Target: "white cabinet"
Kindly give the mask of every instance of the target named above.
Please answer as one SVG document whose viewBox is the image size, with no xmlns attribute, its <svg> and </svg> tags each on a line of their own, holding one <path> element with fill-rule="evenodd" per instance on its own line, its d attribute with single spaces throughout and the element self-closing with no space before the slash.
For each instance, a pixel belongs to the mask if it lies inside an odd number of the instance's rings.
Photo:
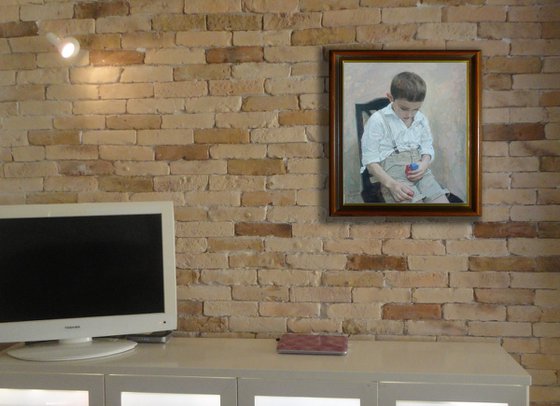
<svg viewBox="0 0 560 406">
<path fill-rule="evenodd" d="M 403 382 L 394 382 L 388 383 L 380 382 L 379 387 L 379 406 L 527 406 L 529 402 L 527 388 L 520 386 L 500 385 L 428 384 L 414 384 Z"/>
<path fill-rule="evenodd" d="M 0 406 L 44 406 L 48 405 L 69 406 L 104 406 L 104 376 L 100 374 L 74 374 L 70 375 L 60 374 L 36 373 L 32 371 L 22 373 L 0 372 Z"/>
<path fill-rule="evenodd" d="M 133 375 L 107 375 L 106 380 L 107 406 L 150 406 L 154 405 L 163 406 L 236 406 L 237 388 L 236 378 L 208 378 L 165 376 Z"/>
<path fill-rule="evenodd" d="M 299 380 L 279 379 L 239 379 L 238 385 L 239 391 L 239 405 L 256 406 L 377 406 L 377 386 L 375 382 L 344 381 L 318 380 L 303 379 Z"/>
<path fill-rule="evenodd" d="M 530 376 L 498 344 L 480 343 L 386 342 L 350 340 L 348 354 L 344 356 L 276 354 L 276 340 L 264 339 L 202 338 L 174 338 L 166 344 L 141 344 L 135 349 L 122 355 L 91 360 L 64 362 L 31 362 L 18 360 L 0 352 L 0 406 L 41 406 L 49 404 L 80 406 L 355 406 L 529 406 L 528 395 Z"/>
</svg>

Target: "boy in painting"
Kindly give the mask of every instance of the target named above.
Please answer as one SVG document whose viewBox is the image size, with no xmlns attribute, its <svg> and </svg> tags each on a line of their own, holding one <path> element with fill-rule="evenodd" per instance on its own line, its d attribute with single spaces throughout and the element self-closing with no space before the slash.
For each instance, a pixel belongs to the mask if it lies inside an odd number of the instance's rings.
<svg viewBox="0 0 560 406">
<path fill-rule="evenodd" d="M 387 107 L 375 112 L 366 123 L 362 140 L 362 164 L 375 179 L 381 183 L 381 191 L 386 203 L 450 203 L 445 194 L 449 192 L 440 186 L 429 168 L 434 156 L 431 131 L 427 117 L 419 110 L 425 98 L 426 92 L 426 82 L 417 74 L 410 72 L 401 72 L 393 78 L 388 96 L 390 103 Z"/>
</svg>

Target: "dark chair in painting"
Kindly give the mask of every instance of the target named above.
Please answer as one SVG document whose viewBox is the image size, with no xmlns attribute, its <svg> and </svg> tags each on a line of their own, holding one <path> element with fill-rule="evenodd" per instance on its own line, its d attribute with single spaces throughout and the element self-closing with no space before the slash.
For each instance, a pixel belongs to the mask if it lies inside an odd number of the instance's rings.
<svg viewBox="0 0 560 406">
<path fill-rule="evenodd" d="M 355 104 L 355 113 L 359 151 L 360 164 L 361 164 L 362 152 L 361 140 L 363 133 L 365 124 L 371 115 L 376 111 L 382 109 L 388 105 L 390 101 L 385 97 L 377 98 L 365 103 L 359 103 Z M 361 174 L 362 192 L 361 190 L 361 195 L 364 202 L 369 203 L 381 203 L 385 202 L 381 192 L 381 186 L 379 182 L 372 183 L 370 179 L 370 175 L 367 169 Z M 463 203 L 462 199 L 452 193 L 448 193 L 447 197 L 450 203 Z"/>
<path fill-rule="evenodd" d="M 389 99 L 384 97 L 385 98 L 377 98 L 365 103 L 359 103 L 355 104 L 355 110 L 360 162 L 361 164 L 362 152 L 361 140 L 363 133 L 365 124 L 371 115 L 376 111 L 386 107 L 389 103 Z M 370 180 L 370 175 L 367 169 L 361 174 L 362 191 L 361 195 L 364 202 L 369 203 L 383 203 L 384 199 L 382 195 L 379 182 L 372 183 Z"/>
</svg>

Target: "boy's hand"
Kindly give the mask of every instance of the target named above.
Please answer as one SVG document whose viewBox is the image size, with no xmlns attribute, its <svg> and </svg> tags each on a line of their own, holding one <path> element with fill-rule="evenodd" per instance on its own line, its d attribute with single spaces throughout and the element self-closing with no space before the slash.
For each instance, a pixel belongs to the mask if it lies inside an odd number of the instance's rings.
<svg viewBox="0 0 560 406">
<path fill-rule="evenodd" d="M 406 172 L 407 179 L 412 182 L 416 182 L 422 179 L 429 166 L 429 162 L 423 160 L 417 162 L 418 168 L 414 170 L 410 170 Z"/>
<path fill-rule="evenodd" d="M 408 200 L 412 200 L 414 195 L 414 191 L 406 185 L 400 182 L 394 181 L 388 187 L 389 190 L 395 201 L 400 202 Z"/>
</svg>

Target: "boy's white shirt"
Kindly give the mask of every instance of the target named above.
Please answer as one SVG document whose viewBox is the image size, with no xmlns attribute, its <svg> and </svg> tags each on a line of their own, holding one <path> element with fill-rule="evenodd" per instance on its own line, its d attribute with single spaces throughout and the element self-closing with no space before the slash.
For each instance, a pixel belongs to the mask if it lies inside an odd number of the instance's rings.
<svg viewBox="0 0 560 406">
<path fill-rule="evenodd" d="M 403 121 L 398 117 L 392 108 L 392 102 L 389 105 L 373 114 L 366 123 L 362 140 L 362 172 L 369 163 L 378 163 L 382 161 L 394 152 L 394 141 L 399 151 L 407 151 L 419 149 L 421 155 L 428 154 L 433 162 L 434 156 L 433 139 L 428 119 L 422 112 L 418 111 L 411 126 L 407 128 Z M 386 125 L 388 125 L 392 135 L 387 133 Z M 384 115 L 385 121 L 380 115 Z"/>
</svg>

